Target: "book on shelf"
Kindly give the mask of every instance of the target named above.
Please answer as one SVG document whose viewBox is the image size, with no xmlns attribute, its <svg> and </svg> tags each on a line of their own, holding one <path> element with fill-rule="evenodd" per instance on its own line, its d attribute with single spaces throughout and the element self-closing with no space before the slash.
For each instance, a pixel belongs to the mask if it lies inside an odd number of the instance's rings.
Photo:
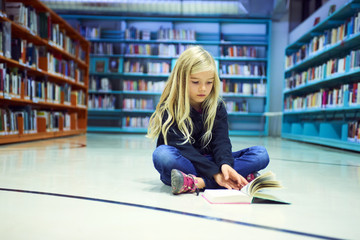
<svg viewBox="0 0 360 240">
<path fill-rule="evenodd" d="M 259 176 L 245 186 L 240 190 L 216 189 L 206 189 L 202 195 L 209 203 L 214 204 L 251 204 L 255 197 L 259 196 L 259 198 L 263 198 L 271 201 L 275 198 L 267 194 L 256 194 L 261 190 L 265 189 L 282 188 L 281 183 L 275 179 L 275 175 L 270 171 Z"/>
<path fill-rule="evenodd" d="M 162 92 L 165 86 L 165 81 L 147 81 L 143 79 L 139 79 L 141 80 L 124 80 L 123 83 L 123 90 L 126 91 L 139 91 L 158 92 Z"/>
<path fill-rule="evenodd" d="M 90 79 L 89 90 L 103 92 L 108 92 L 112 90 L 112 85 L 110 79 L 105 77 L 101 78 L 95 78 L 93 77 Z"/>
<path fill-rule="evenodd" d="M 148 128 L 148 125 L 150 117 L 146 116 L 147 117 L 133 117 L 127 116 L 122 118 L 122 127 L 125 128 Z"/>
<path fill-rule="evenodd" d="M 236 101 L 227 101 L 227 100 L 225 101 L 226 107 L 227 112 L 231 113 L 236 112 L 248 113 L 249 110 L 248 103 L 246 100 Z"/>
<path fill-rule="evenodd" d="M 265 64 L 260 64 L 262 63 L 256 64 L 239 64 L 237 63 L 233 64 L 229 64 L 225 63 L 220 65 L 220 74 L 231 75 L 251 76 L 266 76 L 266 68 Z"/>
<path fill-rule="evenodd" d="M 360 121 L 353 121 L 348 123 L 348 139 L 346 139 L 350 142 L 359 143 L 360 145 Z"/>
<path fill-rule="evenodd" d="M 112 95 L 90 95 L 88 99 L 88 108 L 91 109 L 96 109 L 111 110 L 115 110 L 116 101 L 116 97 Z"/>
<path fill-rule="evenodd" d="M 123 109 L 128 110 L 154 110 L 154 100 L 152 99 L 131 98 L 124 98 L 123 101 Z"/>
<path fill-rule="evenodd" d="M 119 58 L 110 58 L 109 61 L 109 72 L 116 73 L 120 72 L 119 71 L 119 60 L 120 62 Z"/>
<path fill-rule="evenodd" d="M 11 36 L 12 36 L 11 31 L 11 23 L 9 22 L 0 22 L 1 40 L 1 49 L 2 55 L 8 58 L 11 58 L 11 41 L 12 43 Z"/>
<path fill-rule="evenodd" d="M 101 60 L 97 60 L 95 63 L 95 71 L 99 73 L 103 73 L 105 70 L 105 61 Z"/>
<path fill-rule="evenodd" d="M 220 49 L 220 53 L 222 57 L 239 57 L 254 58 L 265 57 L 266 55 L 265 50 L 266 52 L 265 48 L 261 47 L 247 46 L 239 46 L 233 45 L 235 46 L 221 46 Z"/>
</svg>

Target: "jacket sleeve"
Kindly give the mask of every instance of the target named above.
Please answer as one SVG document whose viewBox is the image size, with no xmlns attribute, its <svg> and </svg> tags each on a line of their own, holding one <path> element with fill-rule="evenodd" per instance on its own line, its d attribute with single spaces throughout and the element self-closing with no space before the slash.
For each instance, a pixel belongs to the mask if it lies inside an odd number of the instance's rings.
<svg viewBox="0 0 360 240">
<path fill-rule="evenodd" d="M 219 168 L 220 169 L 223 164 L 227 164 L 233 167 L 234 159 L 232 155 L 232 149 L 231 142 L 229 138 L 228 115 L 224 104 L 220 101 L 216 116 L 213 128 L 212 135 L 211 147 L 213 154 L 214 159 Z"/>
<path fill-rule="evenodd" d="M 220 171 L 219 167 L 213 162 L 208 159 L 199 152 L 192 144 L 188 142 L 183 144 L 184 141 L 183 136 L 175 123 L 170 128 L 167 134 L 167 144 L 170 146 L 176 147 L 184 157 L 191 161 L 197 171 L 201 176 L 205 176 L 209 178 L 214 177 L 212 176 Z M 164 137 L 160 134 L 160 138 Z M 163 142 L 163 138 L 161 140 L 160 142 Z"/>
</svg>

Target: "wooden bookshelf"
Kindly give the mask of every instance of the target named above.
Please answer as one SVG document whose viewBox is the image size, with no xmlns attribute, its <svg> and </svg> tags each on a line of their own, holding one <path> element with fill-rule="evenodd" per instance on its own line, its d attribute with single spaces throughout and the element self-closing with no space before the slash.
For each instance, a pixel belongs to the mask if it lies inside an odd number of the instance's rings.
<svg viewBox="0 0 360 240">
<path fill-rule="evenodd" d="M 360 61 L 359 41 L 360 37 L 360 14 L 359 7 L 360 1 L 352 0 L 345 4 L 307 32 L 296 41 L 287 47 L 285 59 L 286 64 L 283 98 L 282 138 L 313 143 L 355 151 L 360 151 Z"/>
<path fill-rule="evenodd" d="M 3 38 L 8 39 L 8 42 L 3 41 L 0 51 L 0 144 L 39 140 L 83 134 L 87 132 L 87 107 L 88 95 L 90 43 L 64 20 L 39 0 L 28 1 L 24 0 L 7 0 L 4 8 L 0 10 L 1 29 Z M 23 22 L 19 15 L 27 7 L 28 20 Z M 17 10 L 11 8 L 15 3 Z M 5 24 L 9 30 L 4 30 Z"/>
</svg>

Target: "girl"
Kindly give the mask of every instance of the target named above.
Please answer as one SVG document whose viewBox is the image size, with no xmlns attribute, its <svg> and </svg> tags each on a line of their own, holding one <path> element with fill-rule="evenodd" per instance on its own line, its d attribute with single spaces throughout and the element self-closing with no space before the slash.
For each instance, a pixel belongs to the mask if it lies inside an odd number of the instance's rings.
<svg viewBox="0 0 360 240">
<path fill-rule="evenodd" d="M 228 133 L 227 113 L 223 102 L 219 99 L 220 83 L 215 62 L 211 55 L 199 45 L 188 49 L 181 54 L 167 82 L 155 111 L 150 119 L 147 138 L 157 139 L 157 147 L 153 154 L 154 166 L 160 174 L 160 179 L 164 184 L 172 186 L 172 193 L 177 194 L 188 192 L 197 192 L 201 189 L 208 188 L 215 188 L 240 189 L 249 182 L 242 176 L 248 176 L 250 181 L 254 178 L 254 174 L 268 165 L 269 159 L 266 149 L 260 146 L 251 147 L 232 153 L 232 148 Z"/>
</svg>

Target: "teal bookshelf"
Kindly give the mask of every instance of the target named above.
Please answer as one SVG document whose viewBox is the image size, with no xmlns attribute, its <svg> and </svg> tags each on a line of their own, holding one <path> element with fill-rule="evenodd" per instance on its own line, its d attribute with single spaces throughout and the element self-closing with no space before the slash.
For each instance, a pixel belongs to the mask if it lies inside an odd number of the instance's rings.
<svg viewBox="0 0 360 240">
<path fill-rule="evenodd" d="M 92 44 L 90 58 L 90 74 L 88 128 L 88 132 L 123 132 L 146 133 L 148 119 L 154 111 L 166 81 L 180 54 L 188 47 L 192 45 L 201 45 L 213 55 L 218 65 L 219 75 L 223 85 L 221 95 L 227 106 L 229 113 L 230 135 L 264 136 L 268 134 L 268 118 L 264 113 L 269 111 L 269 91 L 270 81 L 269 74 L 270 64 L 269 60 L 271 32 L 271 21 L 267 19 L 190 18 L 162 17 L 131 17 L 109 16 L 71 15 L 62 15 L 71 25 L 78 26 L 83 34 Z M 150 109 L 128 109 L 125 104 L 134 104 L 147 105 Z M 111 87 L 105 91 L 101 90 L 102 79 L 106 79 Z M 101 101 L 114 103 L 104 107 L 92 105 Z M 92 87 L 92 79 L 96 79 L 96 87 Z M 109 70 L 112 61 L 116 69 Z"/>
<path fill-rule="evenodd" d="M 286 48 L 286 57 L 285 76 L 283 97 L 282 138 L 312 143 L 354 151 L 360 151 L 360 52 L 359 48 L 360 32 L 360 1 L 354 0 L 349 2 L 315 26 Z"/>
</svg>

